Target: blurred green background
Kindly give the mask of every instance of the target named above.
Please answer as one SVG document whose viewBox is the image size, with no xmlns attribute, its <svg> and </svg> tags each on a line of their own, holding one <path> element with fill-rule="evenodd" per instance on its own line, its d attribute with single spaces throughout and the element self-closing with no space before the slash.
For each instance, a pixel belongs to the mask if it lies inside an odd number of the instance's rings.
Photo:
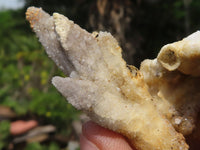
<svg viewBox="0 0 200 150">
<path fill-rule="evenodd" d="M 77 111 L 69 104 L 64 99 L 51 84 L 51 80 L 52 76 L 59 75 L 63 76 L 62 72 L 58 70 L 54 63 L 49 59 L 34 33 L 32 31 L 28 23 L 25 19 L 25 12 L 28 6 L 32 6 L 41 7 L 49 13 L 58 12 L 64 14 L 76 23 L 90 32 L 95 31 L 109 31 L 116 37 L 124 51 L 123 56 L 128 63 L 138 66 L 143 59 L 150 58 L 155 58 L 157 53 L 163 45 L 179 40 L 195 31 L 199 29 L 200 25 L 200 21 L 199 17 L 200 11 L 200 0 L 106 0 L 23 0 L 18 3 L 23 3 L 23 6 L 17 9 L 8 9 L 1 7 L 0 1 L 0 106 L 5 106 L 11 109 L 17 115 L 12 118 L 0 118 L 0 149 L 36 149 L 40 150 L 47 149 L 69 149 L 68 145 L 70 140 L 79 141 L 72 126 L 72 122 L 79 119 L 80 112 Z M 50 138 L 44 142 L 16 144 L 11 144 L 16 137 L 11 136 L 9 132 L 10 123 L 17 120 L 28 120 L 33 119 L 38 121 L 40 125 L 45 125 L 50 124 L 55 126 L 57 130 L 51 137 L 57 135 L 61 135 L 67 139 L 66 142 L 55 141 L 55 138 Z"/>
</svg>

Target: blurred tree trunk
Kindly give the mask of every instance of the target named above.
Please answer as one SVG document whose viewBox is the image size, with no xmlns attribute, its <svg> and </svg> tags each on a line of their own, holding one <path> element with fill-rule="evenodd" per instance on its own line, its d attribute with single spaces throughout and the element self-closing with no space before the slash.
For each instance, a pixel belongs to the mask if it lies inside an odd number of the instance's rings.
<svg viewBox="0 0 200 150">
<path fill-rule="evenodd" d="M 123 50 L 123 55 L 126 60 L 129 64 L 133 64 L 134 63 L 133 58 L 134 53 L 135 55 L 136 50 L 135 50 L 138 45 L 140 45 L 140 38 L 138 38 L 139 34 L 132 28 L 131 27 L 131 22 L 133 21 L 134 15 L 134 7 L 133 3 L 129 0 L 97 0 L 95 6 L 90 10 L 89 17 L 89 26 L 92 27 L 92 30 L 102 31 L 106 31 L 111 32 L 112 35 L 116 38 Z"/>
</svg>

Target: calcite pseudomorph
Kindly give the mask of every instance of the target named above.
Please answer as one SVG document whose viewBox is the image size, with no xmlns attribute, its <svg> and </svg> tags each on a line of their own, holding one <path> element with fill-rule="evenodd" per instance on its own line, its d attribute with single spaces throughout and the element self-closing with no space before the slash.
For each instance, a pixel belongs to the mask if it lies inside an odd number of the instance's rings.
<svg viewBox="0 0 200 150">
<path fill-rule="evenodd" d="M 121 49 L 117 42 L 110 33 L 104 32 L 95 33 L 91 34 L 74 23 L 64 16 L 56 13 L 51 16 L 39 8 L 29 7 L 26 13 L 27 20 L 31 23 L 31 26 L 41 42 L 49 56 L 66 75 L 68 77 L 54 77 L 51 82 L 74 107 L 87 113 L 93 121 L 105 127 L 122 134 L 127 137 L 138 150 L 187 150 L 188 146 L 185 141 L 184 135 L 190 135 L 194 129 L 199 106 L 200 91 L 199 87 L 200 83 L 200 71 L 199 67 L 200 59 L 200 32 L 198 31 L 181 41 L 164 46 L 158 55 L 154 60 L 147 60 L 143 61 L 139 71 L 133 66 L 127 66 L 126 62 L 122 59 Z"/>
</svg>

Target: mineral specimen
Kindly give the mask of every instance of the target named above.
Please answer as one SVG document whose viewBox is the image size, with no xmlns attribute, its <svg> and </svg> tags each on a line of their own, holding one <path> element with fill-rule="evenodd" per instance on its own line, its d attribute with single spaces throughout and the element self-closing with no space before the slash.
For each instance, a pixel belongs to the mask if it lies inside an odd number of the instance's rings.
<svg viewBox="0 0 200 150">
<path fill-rule="evenodd" d="M 39 8 L 29 7 L 26 13 L 26 17 L 30 24 L 49 56 L 66 75 L 68 77 L 54 77 L 51 82 L 74 107 L 87 113 L 93 121 L 105 127 L 122 134 L 127 137 L 138 150 L 187 150 L 188 146 L 183 135 L 187 135 L 191 134 L 195 126 L 199 105 L 200 91 L 199 87 L 200 83 L 200 58 L 200 32 L 197 32 L 179 42 L 174 43 L 164 46 L 155 60 L 146 60 L 141 64 L 140 71 L 133 66 L 128 66 L 122 58 L 121 49 L 116 41 L 110 33 L 105 32 L 93 33 L 91 34 L 84 30 L 62 15 L 55 13 L 51 16 Z"/>
</svg>

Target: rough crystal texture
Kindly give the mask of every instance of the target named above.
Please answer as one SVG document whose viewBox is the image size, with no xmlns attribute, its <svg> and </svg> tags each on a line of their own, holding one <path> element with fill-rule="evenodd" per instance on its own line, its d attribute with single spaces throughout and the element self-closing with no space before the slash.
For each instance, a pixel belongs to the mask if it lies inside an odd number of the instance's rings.
<svg viewBox="0 0 200 150">
<path fill-rule="evenodd" d="M 199 86 L 200 84 L 200 68 L 199 70 L 200 46 L 199 41 L 200 37 L 200 33 L 197 32 L 179 42 L 170 44 L 162 48 L 157 58 L 153 60 L 145 60 L 142 64 L 139 71 L 133 66 L 128 66 L 122 58 L 121 49 L 116 41 L 110 33 L 104 32 L 95 33 L 91 34 L 84 30 L 64 16 L 57 13 L 53 13 L 53 17 L 38 8 L 30 7 L 26 13 L 27 18 L 46 50 L 47 54 L 54 60 L 57 65 L 68 77 L 54 77 L 51 82 L 74 107 L 85 112 L 90 116 L 92 120 L 105 127 L 125 135 L 138 150 L 187 150 L 188 147 L 183 136 L 191 134 L 194 128 L 200 104 L 198 101 L 200 94 Z"/>
</svg>

